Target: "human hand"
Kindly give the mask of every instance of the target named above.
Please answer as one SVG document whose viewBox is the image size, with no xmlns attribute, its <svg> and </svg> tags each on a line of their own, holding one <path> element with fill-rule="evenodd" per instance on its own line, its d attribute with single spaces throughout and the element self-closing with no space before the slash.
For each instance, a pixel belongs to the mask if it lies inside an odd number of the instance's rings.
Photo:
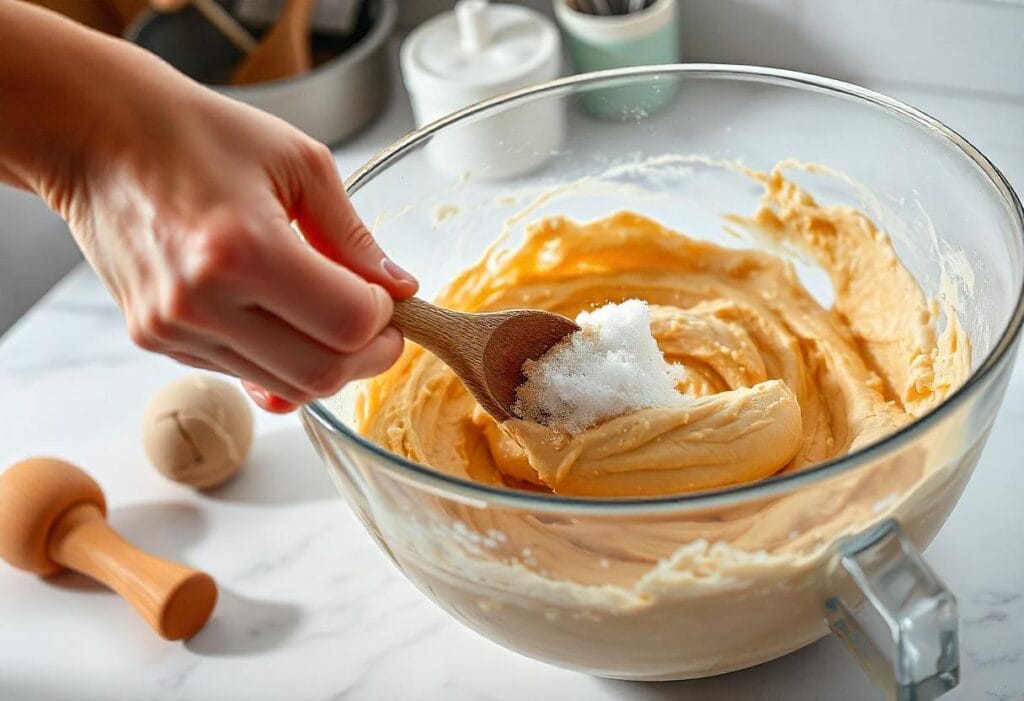
<svg viewBox="0 0 1024 701">
<path fill-rule="evenodd" d="M 64 149 L 80 144 L 71 159 L 64 153 L 51 160 L 63 167 L 35 176 L 34 186 L 67 221 L 81 248 L 121 308 L 131 337 L 138 345 L 189 365 L 241 377 L 255 400 L 266 409 L 282 412 L 313 398 L 331 395 L 352 379 L 379 374 L 401 354 L 403 339 L 390 324 L 393 297 L 411 296 L 418 288 L 414 278 L 386 258 L 348 201 L 329 150 L 280 120 L 204 89 L 147 54 L 123 45 L 115 49 L 130 52 L 131 68 L 117 52 L 105 46 L 110 63 L 102 104 L 86 103 L 74 118 L 89 125 L 88 134 L 76 141 L 76 128 L 70 128 Z M 294 219 L 302 237 L 290 226 Z"/>
</svg>

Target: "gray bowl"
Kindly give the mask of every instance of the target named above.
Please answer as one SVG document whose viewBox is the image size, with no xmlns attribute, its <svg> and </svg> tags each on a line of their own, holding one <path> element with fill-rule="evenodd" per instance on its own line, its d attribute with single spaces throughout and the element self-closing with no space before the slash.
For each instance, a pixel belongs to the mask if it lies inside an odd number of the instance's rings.
<svg viewBox="0 0 1024 701">
<path fill-rule="evenodd" d="M 233 68 L 242 57 L 241 52 L 191 6 L 172 14 L 161 14 L 147 9 L 126 29 L 125 38 L 153 52 L 184 73 L 223 94 L 281 117 L 316 139 L 329 144 L 338 142 L 358 131 L 383 109 L 390 93 L 387 43 L 397 20 L 396 0 L 366 0 L 359 31 L 350 45 L 338 44 L 340 53 L 315 67 L 309 73 L 293 78 L 242 87 L 225 85 Z M 314 49 L 319 40 L 314 35 Z"/>
</svg>

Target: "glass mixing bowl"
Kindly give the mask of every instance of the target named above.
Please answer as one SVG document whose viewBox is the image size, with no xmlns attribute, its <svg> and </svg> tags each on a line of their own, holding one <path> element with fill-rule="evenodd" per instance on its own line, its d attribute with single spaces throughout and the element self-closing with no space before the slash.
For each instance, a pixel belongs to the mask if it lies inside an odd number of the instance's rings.
<svg viewBox="0 0 1024 701">
<path fill-rule="evenodd" d="M 608 500 L 568 498 L 493 488 L 449 477 L 385 451 L 359 435 L 354 417 L 359 386 L 304 408 L 301 418 L 341 491 L 383 550 L 420 590 L 460 621 L 500 644 L 534 658 L 600 676 L 641 680 L 683 679 L 718 674 L 774 659 L 835 631 L 874 679 L 896 698 L 929 698 L 955 685 L 959 675 L 956 601 L 919 556 L 952 510 L 975 466 L 1007 386 L 1022 318 L 1022 214 L 1020 204 L 999 171 L 963 138 L 932 118 L 894 100 L 848 84 L 798 73 L 749 67 L 684 65 L 635 68 L 576 76 L 519 91 L 470 107 L 403 138 L 355 173 L 347 183 L 353 201 L 385 249 L 420 276 L 425 297 L 476 260 L 503 230 L 512 245 L 530 220 L 556 213 L 583 220 L 628 207 L 677 230 L 729 246 L 757 246 L 723 233 L 720 216 L 754 212 L 761 189 L 726 166 L 737 161 L 764 171 L 787 157 L 828 166 L 846 175 L 789 173 L 821 202 L 858 206 L 891 235 L 896 251 L 927 293 L 953 305 L 973 345 L 972 377 L 940 407 L 880 442 L 825 464 L 740 487 L 664 498 Z M 832 295 L 822 271 L 796 260 L 801 280 L 825 303 Z M 487 144 L 495 167 L 480 166 L 481 129 L 499 122 L 503 139 Z M 510 178 L 506 162 L 542 164 Z M 602 102 L 619 104 L 629 94 L 629 110 L 593 109 Z M 565 137 L 556 151 L 544 137 L 556 130 Z M 519 117 L 546 113 L 549 122 Z"/>
</svg>

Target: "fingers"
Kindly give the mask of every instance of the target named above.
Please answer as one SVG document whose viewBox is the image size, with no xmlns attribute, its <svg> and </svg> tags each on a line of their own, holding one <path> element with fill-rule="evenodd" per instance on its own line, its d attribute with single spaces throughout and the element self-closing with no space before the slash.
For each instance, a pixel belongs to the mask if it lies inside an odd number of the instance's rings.
<svg viewBox="0 0 1024 701">
<path fill-rule="evenodd" d="M 288 413 L 296 409 L 299 405 L 288 401 L 281 397 L 270 392 L 266 389 L 243 379 L 241 383 L 244 389 L 250 397 L 260 408 L 272 413 Z M 172 352 L 167 354 L 171 358 L 185 365 L 226 375 L 233 375 L 229 371 L 206 360 L 187 353 L 176 353 Z"/>
<path fill-rule="evenodd" d="M 346 356 L 348 381 L 372 377 L 382 373 L 392 366 L 401 356 L 404 346 L 404 340 L 402 334 L 393 327 L 387 327 L 365 347 L 356 353 Z"/>
<path fill-rule="evenodd" d="M 367 359 L 361 360 L 354 369 L 353 379 L 363 377 L 369 377 L 378 374 L 391 365 L 400 354 L 403 346 L 403 339 L 397 331 L 389 328 L 384 332 Z M 299 406 L 255 383 L 243 380 L 242 384 L 245 390 L 257 405 L 270 413 L 289 413 Z"/>
<path fill-rule="evenodd" d="M 298 405 L 288 401 L 277 395 L 272 394 L 266 389 L 247 380 L 241 380 L 241 384 L 252 400 L 261 408 L 272 413 L 287 413 L 294 410 Z M 167 355 L 181 364 L 204 370 L 216 372 L 221 374 L 233 376 L 231 372 L 202 358 L 186 353 L 169 352 Z"/>
<path fill-rule="evenodd" d="M 230 374 L 223 368 L 207 360 L 188 353 L 178 352 L 168 352 L 167 356 L 182 364 L 201 369 L 226 374 Z"/>
<path fill-rule="evenodd" d="M 203 313 L 186 321 L 171 313 L 159 315 L 143 312 L 128 315 L 130 334 L 137 345 L 147 350 L 164 354 L 193 367 L 215 371 L 254 381 L 296 404 L 307 402 L 314 394 L 283 377 L 275 369 L 264 367 L 248 357 L 255 339 L 250 336 L 239 339 L 236 335 L 240 317 L 247 318 L 248 310 L 217 304 L 204 309 Z M 296 336 L 297 332 L 282 324 L 278 327 L 268 329 L 271 335 L 264 338 L 260 344 L 275 347 L 285 335 Z M 307 337 L 304 344 L 291 338 L 288 347 L 305 349 L 319 345 Z M 201 316 L 202 322 L 195 322 Z"/>
<path fill-rule="evenodd" d="M 366 280 L 380 285 L 397 299 L 414 295 L 419 286 L 416 278 L 390 260 L 380 248 L 367 228 L 357 214 L 347 196 L 330 151 L 319 145 L 311 150 L 302 169 L 297 197 L 292 213 L 307 241 L 318 251 L 328 258 L 345 266 Z"/>
<path fill-rule="evenodd" d="M 191 233 L 180 264 L 185 272 L 169 275 L 169 280 L 155 287 L 159 300 L 139 306 L 135 327 L 139 337 L 159 335 L 168 328 L 209 323 L 211 305 L 256 306 L 266 309 L 303 333 L 339 353 L 352 352 L 365 346 L 389 324 L 393 310 L 392 296 L 379 285 L 369 283 L 357 274 L 321 255 L 294 236 L 284 212 L 279 210 L 277 215 L 263 216 L 259 221 L 241 220 L 233 211 L 224 211 Z M 230 318 L 234 311 L 215 315 Z"/>
<path fill-rule="evenodd" d="M 270 392 L 266 389 L 249 381 L 243 380 L 241 384 L 249 396 L 259 407 L 271 413 L 288 413 L 296 409 L 298 405 L 289 402 L 281 397 Z"/>
<path fill-rule="evenodd" d="M 292 326 L 329 348 L 340 353 L 352 352 L 365 346 L 389 325 L 393 311 L 392 296 L 379 285 L 369 284 L 355 273 L 318 254 L 297 240 L 293 239 L 281 244 L 274 260 L 268 263 L 268 270 L 251 281 L 246 302 L 265 308 Z"/>
<path fill-rule="evenodd" d="M 212 364 L 222 368 L 225 374 L 250 381 L 257 384 L 294 405 L 304 404 L 313 398 L 311 394 L 284 381 L 271 371 L 258 365 L 231 348 L 224 346 L 208 346 L 204 348 L 197 348 L 195 353 Z"/>
<path fill-rule="evenodd" d="M 309 396 L 328 396 L 336 392 L 349 380 L 356 360 L 372 346 L 373 340 L 361 351 L 350 355 L 339 353 L 307 336 L 271 313 L 259 308 L 238 309 L 222 320 L 222 331 L 232 342 L 232 348 L 260 367 L 265 368 L 290 387 L 297 388 Z"/>
<path fill-rule="evenodd" d="M 400 333 L 390 327 L 354 362 L 352 370 L 352 379 L 371 377 L 385 370 L 400 356 L 403 346 L 403 340 Z M 242 386 L 255 403 L 263 409 L 272 413 L 287 413 L 293 411 L 298 405 L 258 384 L 244 380 Z"/>
<path fill-rule="evenodd" d="M 163 353 L 192 366 L 237 376 L 252 383 L 258 404 L 274 411 L 288 410 L 313 398 L 333 395 L 349 380 L 379 374 L 396 361 L 403 347 L 402 335 L 389 326 L 393 311 L 393 292 L 361 276 L 388 283 L 383 256 L 373 243 L 363 243 L 351 269 L 328 258 L 294 236 L 284 210 L 258 213 L 223 207 L 214 210 L 198 225 L 189 225 L 161 262 L 137 277 L 137 288 L 124 305 L 130 335 L 142 348 Z M 325 206 L 307 221 L 340 216 L 359 222 L 345 198 L 332 165 L 331 172 L 343 206 L 331 215 Z M 339 240 L 326 235 L 317 239 L 323 247 L 340 246 Z M 405 290 L 415 291 L 415 283 L 406 283 Z M 375 259 L 376 273 L 366 267 Z"/>
<path fill-rule="evenodd" d="M 391 366 L 400 355 L 404 342 L 397 330 L 389 327 L 360 350 L 346 354 L 336 353 L 300 333 L 262 308 L 238 310 L 222 319 L 218 335 L 199 339 L 194 336 L 176 341 L 167 354 L 193 366 L 223 372 L 252 382 L 292 404 L 302 404 L 315 397 L 332 396 L 351 380 L 377 375 Z"/>
<path fill-rule="evenodd" d="M 149 347 L 188 365 L 239 377 L 260 388 L 261 392 L 250 392 L 261 406 L 272 411 L 287 411 L 316 397 L 332 396 L 351 380 L 377 375 L 390 367 L 400 356 L 404 344 L 402 335 L 389 326 L 358 351 L 345 354 L 335 352 L 303 334 L 265 310 L 249 307 L 221 315 L 216 330 L 179 330 L 162 341 L 161 347 Z"/>
</svg>

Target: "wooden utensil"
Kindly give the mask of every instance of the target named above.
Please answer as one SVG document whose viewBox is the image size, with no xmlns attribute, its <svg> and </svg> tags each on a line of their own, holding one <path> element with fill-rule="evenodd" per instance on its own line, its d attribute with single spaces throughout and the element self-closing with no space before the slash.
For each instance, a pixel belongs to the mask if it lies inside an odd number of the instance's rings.
<svg viewBox="0 0 1024 701">
<path fill-rule="evenodd" d="M 80 468 L 58 459 L 40 457 L 18 462 L 0 476 L 0 557 L 16 567 L 47 576 L 67 568 L 87 575 L 105 584 L 126 599 L 158 634 L 169 640 L 186 639 L 199 631 L 209 618 L 217 600 L 217 587 L 209 575 L 143 552 L 123 539 L 107 525 L 105 499 L 99 485 Z"/>
<path fill-rule="evenodd" d="M 568 335 L 580 329 L 577 325 L 565 317 L 544 311 L 520 309 L 488 313 L 458 312 L 433 305 L 417 298 L 395 301 L 392 323 L 407 338 L 429 350 L 453 370 L 484 410 L 500 422 L 511 418 L 516 389 L 522 382 L 522 367 L 527 360 L 535 360 Z"/>
<path fill-rule="evenodd" d="M 237 68 L 232 77 L 232 84 L 240 85 L 272 81 L 308 72 L 312 66 L 312 57 L 310 41 L 310 23 L 315 0 L 287 0 L 276 22 L 264 36 L 259 44 Z"/>
<path fill-rule="evenodd" d="M 248 55 L 257 48 L 259 42 L 216 0 L 149 0 L 152 7 L 160 12 L 176 12 L 190 3 L 216 28 L 241 51 Z"/>
</svg>

